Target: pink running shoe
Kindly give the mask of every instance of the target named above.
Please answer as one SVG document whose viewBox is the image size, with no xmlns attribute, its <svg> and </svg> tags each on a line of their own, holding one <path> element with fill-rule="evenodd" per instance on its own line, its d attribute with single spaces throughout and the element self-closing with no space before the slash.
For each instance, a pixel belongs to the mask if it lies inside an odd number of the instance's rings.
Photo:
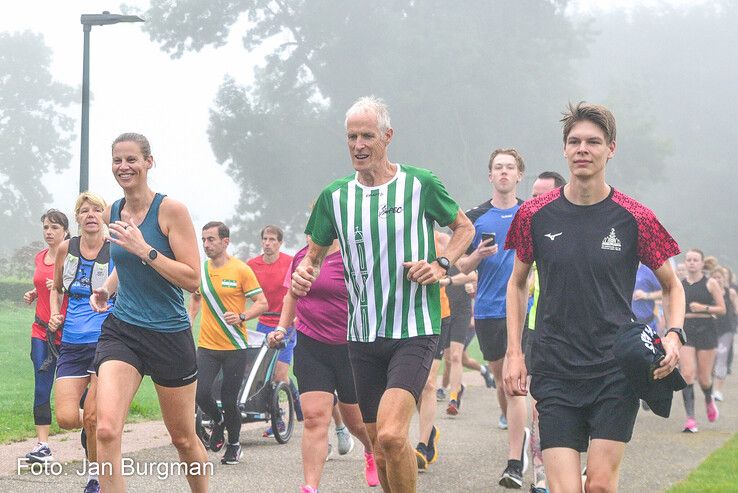
<svg viewBox="0 0 738 493">
<path fill-rule="evenodd" d="M 365 463 L 365 476 L 368 486 L 373 487 L 379 485 L 379 481 L 378 476 L 374 455 L 373 453 L 364 453 Z"/>
<path fill-rule="evenodd" d="M 317 490 L 312 487 L 313 486 L 307 485 L 301 486 L 300 493 L 317 493 Z"/>
<path fill-rule="evenodd" d="M 692 417 L 688 417 L 685 423 L 683 430 L 683 432 L 688 433 L 697 433 L 698 429 L 696 420 Z"/>
<path fill-rule="evenodd" d="M 715 422 L 719 417 L 719 411 L 715 403 L 714 398 L 711 398 L 709 403 L 706 404 L 706 411 L 707 417 L 709 422 Z"/>
</svg>

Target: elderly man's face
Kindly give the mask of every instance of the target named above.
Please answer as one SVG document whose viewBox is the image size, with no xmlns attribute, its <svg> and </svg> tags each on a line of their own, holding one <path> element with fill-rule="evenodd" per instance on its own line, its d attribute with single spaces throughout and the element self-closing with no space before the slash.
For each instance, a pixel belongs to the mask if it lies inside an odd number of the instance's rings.
<svg viewBox="0 0 738 493">
<path fill-rule="evenodd" d="M 377 169 L 387 161 L 387 149 L 392 137 L 392 128 L 382 133 L 378 127 L 376 115 L 371 110 L 351 115 L 347 121 L 347 142 L 354 169 L 359 172 L 370 172 Z"/>
</svg>

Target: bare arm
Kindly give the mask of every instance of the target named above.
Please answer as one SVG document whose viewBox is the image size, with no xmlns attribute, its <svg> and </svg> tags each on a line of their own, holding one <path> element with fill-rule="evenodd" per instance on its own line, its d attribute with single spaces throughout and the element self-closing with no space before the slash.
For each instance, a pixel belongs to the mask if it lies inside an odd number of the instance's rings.
<svg viewBox="0 0 738 493">
<path fill-rule="evenodd" d="M 471 254 L 462 256 L 456 263 L 457 266 L 461 272 L 468 274 L 476 270 L 478 266 L 484 258 L 497 254 L 499 247 L 497 244 L 489 246 L 492 239 L 488 239 L 488 240 L 480 242 L 476 249 Z"/>
<path fill-rule="evenodd" d="M 309 291 L 312 284 L 319 274 L 322 263 L 331 245 L 323 246 L 319 245 L 313 241 L 311 241 L 305 256 L 292 274 L 292 283 L 291 292 L 296 296 L 305 296 Z"/>
<path fill-rule="evenodd" d="M 682 284 L 678 279 L 668 260 L 654 272 L 662 287 L 662 301 L 667 327 L 683 328 L 686 308 L 685 296 Z M 681 345 L 678 335 L 673 332 L 661 339 L 666 355 L 660 366 L 654 373 L 654 379 L 665 378 L 678 364 Z"/>
<path fill-rule="evenodd" d="M 188 308 L 188 316 L 189 314 L 191 324 L 193 324 L 201 308 L 202 298 L 199 289 L 191 294 L 190 298 L 190 302 Z"/>
<path fill-rule="evenodd" d="M 730 287 L 729 294 L 734 309 L 734 313 L 738 316 L 738 294 L 735 289 L 731 288 Z"/>
<path fill-rule="evenodd" d="M 532 265 L 520 260 L 516 255 L 514 261 L 513 270 L 507 286 L 506 299 L 507 327 L 507 349 L 505 357 L 503 375 L 506 392 L 510 395 L 527 395 L 527 372 L 521 346 L 522 333 L 528 297 L 528 276 Z"/>
<path fill-rule="evenodd" d="M 297 297 L 290 290 L 286 294 L 283 299 L 282 309 L 278 326 L 279 330 L 274 330 L 268 334 L 267 339 L 270 347 L 275 347 L 286 338 L 286 333 L 285 328 L 290 327 L 295 319 Z"/>
<path fill-rule="evenodd" d="M 711 306 L 707 305 L 705 311 L 711 315 L 722 316 L 726 314 L 726 308 L 723 294 L 723 290 L 719 283 L 714 279 L 709 279 L 707 282 L 707 288 L 713 297 L 714 304 Z"/>
<path fill-rule="evenodd" d="M 62 284 L 63 270 L 63 264 L 68 252 L 69 240 L 65 240 L 59 247 L 56 254 L 54 268 L 54 276 L 52 289 L 50 291 L 50 311 L 49 330 L 56 331 L 64 322 L 64 315 L 60 313 L 63 302 L 63 288 Z"/>
<path fill-rule="evenodd" d="M 196 234 L 187 208 L 181 203 L 172 199 L 165 198 L 161 205 L 159 221 L 161 230 L 167 237 L 175 258 L 171 259 L 163 255 L 158 255 L 153 261 L 148 259 L 148 254 L 152 247 L 146 243 L 141 232 L 135 224 L 118 221 L 109 225 L 112 241 L 143 260 L 163 277 L 177 286 L 193 293 L 198 287 L 200 282 L 199 255 Z"/>
<path fill-rule="evenodd" d="M 453 231 L 445 251 L 445 256 L 453 266 L 466 250 L 471 242 L 474 235 L 474 228 L 472 224 L 460 208 L 455 219 L 448 227 Z M 408 269 L 407 278 L 411 281 L 417 282 L 424 285 L 435 283 L 445 276 L 446 272 L 437 262 L 428 263 L 424 258 L 423 260 L 412 262 L 405 262 L 403 265 Z"/>
</svg>

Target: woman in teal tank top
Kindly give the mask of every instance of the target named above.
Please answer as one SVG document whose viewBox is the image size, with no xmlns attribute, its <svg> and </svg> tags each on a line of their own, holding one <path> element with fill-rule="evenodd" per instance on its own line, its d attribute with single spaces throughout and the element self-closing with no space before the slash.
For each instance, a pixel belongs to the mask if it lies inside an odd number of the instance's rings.
<svg viewBox="0 0 738 493">
<path fill-rule="evenodd" d="M 116 138 L 112 145 L 112 171 L 125 196 L 105 210 L 105 221 L 109 224 L 112 258 L 116 268 L 102 287 L 93 291 L 91 302 L 96 310 L 105 311 L 110 293 L 117 292 L 116 305 L 103 324 L 95 360 L 98 377 L 97 428 L 98 461 L 113 464 L 112 471 L 103 470 L 99 480 L 103 490 L 122 491 L 126 487 L 121 471 L 121 438 L 127 413 L 144 375 L 151 376 L 157 392 L 164 422 L 178 451 L 180 461 L 189 464 L 187 479 L 192 491 L 207 491 L 208 477 L 207 454 L 195 432 L 193 415 L 197 373 L 194 342 L 183 298 L 183 288 L 193 293 L 199 285 L 199 252 L 194 228 L 186 205 L 149 189 L 147 176 L 154 163 L 148 140 L 142 134 L 127 133 Z"/>
</svg>

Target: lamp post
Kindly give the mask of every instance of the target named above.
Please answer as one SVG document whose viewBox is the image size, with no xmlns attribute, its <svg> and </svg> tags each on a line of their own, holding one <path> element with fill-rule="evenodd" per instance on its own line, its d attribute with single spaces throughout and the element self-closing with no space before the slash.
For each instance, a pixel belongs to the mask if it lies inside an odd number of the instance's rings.
<svg viewBox="0 0 738 493">
<path fill-rule="evenodd" d="M 110 14 L 107 10 L 100 14 L 82 14 L 80 20 L 83 27 L 84 38 L 83 59 L 82 109 L 80 143 L 81 141 L 80 160 L 80 179 L 79 188 L 81 193 L 88 189 L 89 177 L 89 85 L 90 34 L 92 26 L 100 26 L 125 22 L 145 22 L 140 17 L 131 15 Z"/>
</svg>

